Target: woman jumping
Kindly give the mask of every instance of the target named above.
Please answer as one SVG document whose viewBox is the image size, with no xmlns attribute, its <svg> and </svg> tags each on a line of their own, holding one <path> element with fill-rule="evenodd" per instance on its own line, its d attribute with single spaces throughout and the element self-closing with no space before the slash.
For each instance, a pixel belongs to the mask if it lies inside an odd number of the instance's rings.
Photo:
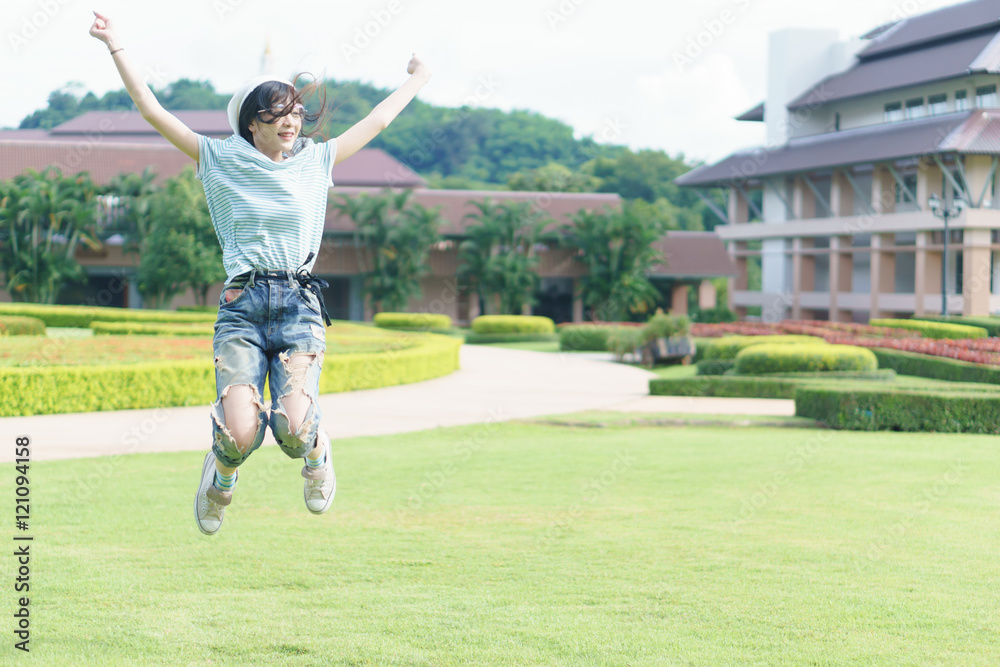
<svg viewBox="0 0 1000 667">
<path fill-rule="evenodd" d="M 429 69 L 414 55 L 406 68 L 410 78 L 367 116 L 335 139 L 317 144 L 311 139 L 325 114 L 325 100 L 318 114 L 308 114 L 301 101 L 322 83 L 316 81 L 300 90 L 291 82 L 266 75 L 244 82 L 228 103 L 228 118 L 234 134 L 222 141 L 195 133 L 162 107 L 130 60 L 110 18 L 96 12 L 90 34 L 107 45 L 128 93 L 145 120 L 176 147 L 197 162 L 197 176 L 203 184 L 213 225 L 221 245 L 227 278 L 220 300 L 213 342 L 217 396 L 211 412 L 213 443 L 205 458 L 193 510 L 198 526 L 205 535 L 218 532 L 238 478 L 238 467 L 261 445 L 267 425 L 286 456 L 303 459 L 304 497 L 308 511 L 320 515 L 329 509 L 337 489 L 328 433 L 320 427 L 319 381 L 325 348 L 325 325 L 330 325 L 321 290 L 327 284 L 311 273 L 322 239 L 332 167 L 355 154 L 385 128 L 413 98 L 430 77 Z M 269 412 L 262 401 L 265 377 L 269 377 L 272 402 Z M 316 124 L 312 133 L 302 133 L 304 123 Z"/>
</svg>

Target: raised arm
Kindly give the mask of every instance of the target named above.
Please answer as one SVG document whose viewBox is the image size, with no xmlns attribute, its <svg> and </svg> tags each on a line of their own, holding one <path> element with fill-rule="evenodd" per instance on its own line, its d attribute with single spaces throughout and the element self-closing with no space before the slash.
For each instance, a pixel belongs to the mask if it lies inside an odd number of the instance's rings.
<svg viewBox="0 0 1000 667">
<path fill-rule="evenodd" d="M 109 18 L 94 11 L 95 20 L 89 31 L 91 35 L 107 45 L 124 84 L 128 93 L 145 120 L 151 124 L 157 131 L 175 146 L 195 161 L 199 161 L 199 148 L 197 135 L 172 114 L 163 108 L 130 60 L 117 35 L 114 26 Z"/>
<path fill-rule="evenodd" d="M 355 154 L 390 124 L 402 110 L 416 95 L 419 90 L 429 79 L 431 75 L 429 69 L 414 54 L 407 67 L 407 71 L 411 76 L 406 82 L 373 109 L 370 114 L 337 137 L 335 164 L 343 161 Z"/>
</svg>

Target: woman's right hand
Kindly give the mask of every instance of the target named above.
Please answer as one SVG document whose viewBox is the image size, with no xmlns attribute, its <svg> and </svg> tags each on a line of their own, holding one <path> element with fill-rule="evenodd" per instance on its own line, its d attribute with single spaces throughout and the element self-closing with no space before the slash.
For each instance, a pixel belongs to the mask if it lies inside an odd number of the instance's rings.
<svg viewBox="0 0 1000 667">
<path fill-rule="evenodd" d="M 118 48 L 118 40 L 116 32 L 111 20 L 106 16 L 94 11 L 95 19 L 90 29 L 89 34 L 107 45 L 110 51 Z"/>
</svg>

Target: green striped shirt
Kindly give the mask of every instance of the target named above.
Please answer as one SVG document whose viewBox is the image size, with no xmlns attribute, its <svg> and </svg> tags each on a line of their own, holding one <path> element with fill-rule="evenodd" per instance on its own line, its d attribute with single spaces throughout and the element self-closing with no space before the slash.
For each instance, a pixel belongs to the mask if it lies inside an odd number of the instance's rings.
<svg viewBox="0 0 1000 667">
<path fill-rule="evenodd" d="M 241 137 L 235 134 L 224 140 L 199 135 L 199 158 L 197 177 L 203 184 L 212 221 L 223 252 L 223 261 L 228 283 L 235 277 L 252 269 L 274 271 L 299 269 L 311 250 L 316 255 L 304 269 L 310 272 L 318 256 L 325 220 L 329 188 L 333 186 L 331 176 L 336 150 L 335 140 L 315 144 L 311 138 L 298 137 L 291 156 L 280 162 L 274 162 Z"/>
</svg>

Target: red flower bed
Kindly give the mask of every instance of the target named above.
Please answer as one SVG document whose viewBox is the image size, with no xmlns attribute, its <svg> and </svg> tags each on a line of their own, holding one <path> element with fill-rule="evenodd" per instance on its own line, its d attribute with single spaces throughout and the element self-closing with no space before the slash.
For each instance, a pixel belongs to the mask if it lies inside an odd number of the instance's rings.
<svg viewBox="0 0 1000 667">
<path fill-rule="evenodd" d="M 692 335 L 699 337 L 718 337 L 726 335 L 770 335 L 793 334 L 818 336 L 832 344 L 852 345 L 870 348 L 877 347 L 955 359 L 977 364 L 1000 365 L 1000 338 L 970 339 L 923 339 L 918 332 L 904 329 L 891 329 L 861 324 L 807 320 L 796 321 L 790 320 L 775 323 L 747 322 L 712 324 L 693 324 Z"/>
</svg>

